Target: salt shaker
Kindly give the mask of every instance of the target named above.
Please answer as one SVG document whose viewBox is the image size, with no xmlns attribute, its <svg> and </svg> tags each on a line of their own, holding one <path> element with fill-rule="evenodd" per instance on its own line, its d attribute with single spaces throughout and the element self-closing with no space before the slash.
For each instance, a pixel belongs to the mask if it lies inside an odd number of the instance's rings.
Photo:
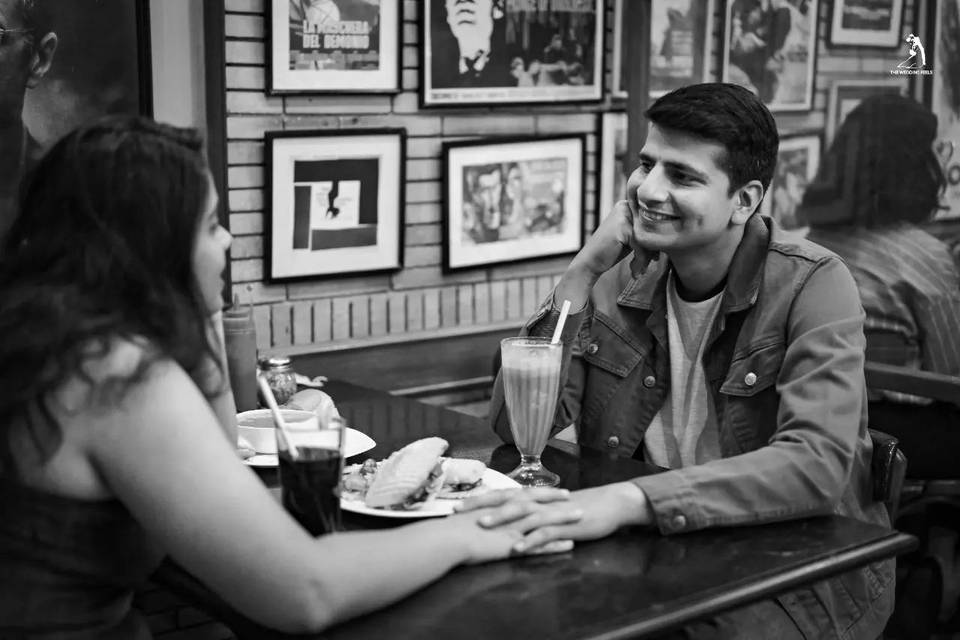
<svg viewBox="0 0 960 640">
<path fill-rule="evenodd" d="M 259 368 L 279 405 L 286 404 L 297 391 L 297 386 L 295 374 L 289 357 L 274 356 L 261 358 L 259 362 Z"/>
</svg>

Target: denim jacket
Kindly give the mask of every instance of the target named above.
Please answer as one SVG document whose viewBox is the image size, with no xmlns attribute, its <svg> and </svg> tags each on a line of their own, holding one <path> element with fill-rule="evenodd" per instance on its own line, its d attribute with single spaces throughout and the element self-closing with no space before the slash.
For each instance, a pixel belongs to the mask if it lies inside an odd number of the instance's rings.
<svg viewBox="0 0 960 640">
<path fill-rule="evenodd" d="M 838 256 L 808 241 L 786 238 L 776 224 L 755 214 L 748 223 L 729 270 L 719 313 L 710 331 L 703 364 L 718 423 L 722 459 L 634 479 L 647 496 L 661 533 L 670 534 L 710 527 L 761 523 L 834 513 L 889 526 L 884 506 L 872 499 L 870 460 L 872 447 L 867 428 L 864 372 L 864 315 L 853 278 Z M 574 423 L 580 444 L 642 458 L 644 433 L 669 394 L 670 368 L 667 339 L 666 290 L 670 266 L 665 257 L 652 264 L 643 276 L 632 277 L 628 258 L 598 279 L 585 310 L 569 316 L 563 330 L 563 385 L 553 431 Z M 807 638 L 875 638 L 880 634 L 893 606 L 894 562 L 889 559 L 777 598 Z M 529 335 L 551 335 L 559 318 L 550 296 L 523 330 Z M 491 407 L 493 427 L 503 440 L 512 442 L 503 401 L 502 382 L 498 375 Z"/>
</svg>

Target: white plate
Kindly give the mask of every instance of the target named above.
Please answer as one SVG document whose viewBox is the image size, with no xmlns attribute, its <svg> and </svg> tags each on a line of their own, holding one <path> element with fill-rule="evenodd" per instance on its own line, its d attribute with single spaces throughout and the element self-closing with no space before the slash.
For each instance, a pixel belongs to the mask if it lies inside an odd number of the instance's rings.
<svg viewBox="0 0 960 640">
<path fill-rule="evenodd" d="M 346 428 L 344 435 L 344 455 L 346 459 L 369 450 L 376 446 L 375 441 L 364 433 L 351 428 Z M 243 461 L 248 465 L 256 467 L 276 467 L 278 464 L 278 456 L 275 454 L 258 454 Z"/>
<path fill-rule="evenodd" d="M 359 496 L 347 494 L 341 498 L 341 508 L 346 511 L 361 514 L 389 518 L 414 519 L 428 517 L 446 516 L 454 513 L 454 507 L 461 500 L 432 497 L 425 501 L 421 508 L 412 510 L 393 510 L 367 507 Z M 482 485 L 489 490 L 517 488 L 521 487 L 518 483 L 500 472 L 487 468 L 484 473 Z"/>
</svg>

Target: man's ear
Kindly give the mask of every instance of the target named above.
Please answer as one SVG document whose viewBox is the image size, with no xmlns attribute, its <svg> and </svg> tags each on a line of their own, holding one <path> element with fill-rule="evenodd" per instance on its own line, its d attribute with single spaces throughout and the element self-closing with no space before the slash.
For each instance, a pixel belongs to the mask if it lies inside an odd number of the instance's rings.
<svg viewBox="0 0 960 640">
<path fill-rule="evenodd" d="M 56 34 L 52 32 L 48 32 L 34 48 L 33 57 L 31 61 L 30 74 L 26 85 L 30 88 L 35 87 L 46 74 L 50 68 L 54 58 L 58 43 L 58 38 Z"/>
<path fill-rule="evenodd" d="M 764 195 L 764 189 L 759 180 L 752 180 L 737 190 L 735 206 L 731 218 L 731 223 L 740 225 L 745 224 L 748 220 L 759 207 L 761 201 Z"/>
</svg>

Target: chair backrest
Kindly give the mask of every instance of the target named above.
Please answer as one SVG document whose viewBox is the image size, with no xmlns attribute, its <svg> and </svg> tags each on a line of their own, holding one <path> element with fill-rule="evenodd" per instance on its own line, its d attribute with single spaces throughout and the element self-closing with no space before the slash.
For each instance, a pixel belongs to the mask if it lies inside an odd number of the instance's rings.
<svg viewBox="0 0 960 640">
<path fill-rule="evenodd" d="M 911 368 L 867 360 L 865 364 L 866 383 L 870 389 L 891 391 L 934 399 L 933 400 L 960 404 L 960 377 L 921 371 Z M 884 502 L 893 521 L 899 504 L 899 498 L 903 487 L 907 461 L 905 455 L 898 449 L 896 437 L 871 428 L 870 432 L 874 445 L 872 464 L 874 498 Z"/>
</svg>

